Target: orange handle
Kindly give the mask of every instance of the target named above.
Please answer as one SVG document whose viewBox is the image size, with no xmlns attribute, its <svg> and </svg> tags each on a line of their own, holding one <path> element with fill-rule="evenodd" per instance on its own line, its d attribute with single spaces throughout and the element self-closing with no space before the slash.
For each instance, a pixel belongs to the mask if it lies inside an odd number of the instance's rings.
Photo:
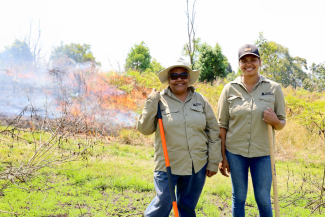
<svg viewBox="0 0 325 217">
<path fill-rule="evenodd" d="M 164 155 L 165 159 L 166 167 L 170 167 L 170 165 L 168 153 L 167 148 L 165 137 L 163 126 L 162 119 L 158 119 L 159 127 L 160 132 L 161 136 L 162 143 Z"/>
<path fill-rule="evenodd" d="M 162 119 L 159 102 L 158 105 L 158 109 L 157 113 L 158 119 L 159 128 L 161 136 L 162 143 L 165 160 L 166 167 L 169 185 L 170 194 L 174 211 L 175 217 L 179 217 L 178 209 L 175 195 L 174 188 L 170 166 L 169 158 L 167 148 L 165 136 Z"/>
</svg>

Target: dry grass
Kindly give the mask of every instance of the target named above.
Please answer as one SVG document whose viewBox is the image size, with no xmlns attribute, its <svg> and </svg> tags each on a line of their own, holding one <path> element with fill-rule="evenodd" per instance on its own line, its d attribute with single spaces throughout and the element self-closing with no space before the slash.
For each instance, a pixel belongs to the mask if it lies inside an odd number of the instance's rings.
<svg viewBox="0 0 325 217">
<path fill-rule="evenodd" d="M 325 151 L 325 145 L 319 136 L 310 132 L 304 127 L 297 123 L 296 119 L 289 119 L 284 129 L 280 131 L 276 131 L 275 142 L 276 154 L 278 160 L 289 161 L 302 161 L 306 163 L 323 163 L 324 159 Z"/>
<path fill-rule="evenodd" d="M 121 129 L 120 134 L 119 132 L 119 137 L 115 138 L 121 143 L 124 144 L 132 145 L 149 146 L 153 147 L 154 145 L 154 134 L 149 135 L 151 136 L 146 136 L 142 134 L 134 127 L 135 128 L 129 128 Z"/>
</svg>

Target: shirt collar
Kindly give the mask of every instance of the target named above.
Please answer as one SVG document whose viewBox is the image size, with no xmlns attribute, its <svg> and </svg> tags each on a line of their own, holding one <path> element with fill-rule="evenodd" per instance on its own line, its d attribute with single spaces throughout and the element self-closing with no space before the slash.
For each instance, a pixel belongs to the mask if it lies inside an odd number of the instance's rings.
<svg viewBox="0 0 325 217">
<path fill-rule="evenodd" d="M 170 97 L 172 94 L 172 92 L 169 86 L 167 87 L 169 88 L 164 89 L 162 92 L 162 94 L 168 94 Z M 196 88 L 192 86 L 189 86 L 188 89 L 190 89 L 190 92 L 194 93 Z"/>
<path fill-rule="evenodd" d="M 167 87 L 169 88 L 164 89 L 162 92 L 162 94 L 166 94 L 171 97 L 173 97 L 173 95 L 176 99 L 176 97 L 174 96 L 169 86 Z M 192 86 L 189 86 L 188 88 L 190 91 L 187 97 L 188 100 L 190 98 L 191 99 L 194 93 L 196 88 Z"/>
<path fill-rule="evenodd" d="M 271 81 L 262 75 L 260 75 L 259 83 L 260 82 L 268 82 L 268 83 Z"/>
<path fill-rule="evenodd" d="M 259 77 L 259 81 L 256 83 L 265 82 L 269 82 L 267 83 L 271 82 L 264 76 L 262 75 L 258 75 L 261 77 Z M 238 76 L 234 81 L 230 82 L 231 83 L 242 84 L 242 76 Z"/>
</svg>

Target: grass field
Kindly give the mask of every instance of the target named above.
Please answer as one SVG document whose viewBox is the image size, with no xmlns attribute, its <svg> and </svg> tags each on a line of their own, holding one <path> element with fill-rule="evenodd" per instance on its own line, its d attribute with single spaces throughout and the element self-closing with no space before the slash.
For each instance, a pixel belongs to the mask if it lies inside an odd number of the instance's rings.
<svg viewBox="0 0 325 217">
<path fill-rule="evenodd" d="M 71 162 L 56 168 L 45 168 L 39 171 L 35 177 L 25 182 L 19 183 L 18 187 L 11 183 L 0 193 L 0 216 L 7 216 L 21 215 L 26 216 L 141 216 L 146 207 L 155 195 L 153 183 L 153 170 L 154 164 L 153 160 L 154 150 L 150 144 L 153 137 L 143 137 L 133 129 L 125 130 L 120 136 L 100 143 L 88 151 L 88 161 Z M 318 195 L 308 192 L 312 187 L 310 182 L 321 182 L 323 171 L 322 164 L 318 162 L 311 164 L 297 158 L 288 160 L 277 161 L 277 170 L 281 212 L 282 216 L 308 216 L 311 212 L 311 207 L 303 208 Z M 231 216 L 231 180 L 218 174 L 212 178 L 208 178 L 201 197 L 197 206 L 197 216 Z M 2 142 L 0 146 L 1 170 L 6 166 L 3 162 L 23 160 L 21 156 L 27 159 L 26 153 L 32 153 L 33 144 L 15 145 L 11 147 Z M 246 208 L 247 216 L 257 216 L 258 213 L 250 182 Z M 317 210 L 312 216 L 321 216 L 325 214 L 322 208 L 321 214 Z M 129 143 L 133 140 L 139 144 L 124 144 L 127 138 Z M 306 190 L 299 188 L 304 181 Z M 304 199 L 298 199 L 301 194 L 306 194 Z M 7 184 L 6 180 L 1 182 L 2 187 Z M 285 199 L 292 193 L 291 200 Z M 297 200 L 290 204 L 295 197 Z M 2 141 L 8 139 L 3 136 Z"/>
</svg>

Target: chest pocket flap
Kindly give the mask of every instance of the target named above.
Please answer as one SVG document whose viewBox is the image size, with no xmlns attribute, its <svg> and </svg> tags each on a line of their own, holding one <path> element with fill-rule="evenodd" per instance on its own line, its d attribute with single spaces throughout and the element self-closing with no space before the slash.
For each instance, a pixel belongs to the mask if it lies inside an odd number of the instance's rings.
<svg viewBox="0 0 325 217">
<path fill-rule="evenodd" d="M 260 96 L 259 99 L 260 99 L 267 102 L 273 103 L 275 101 L 275 97 L 273 96 Z"/>
<path fill-rule="evenodd" d="M 191 116 L 192 116 L 196 125 L 196 127 L 204 129 L 206 126 L 206 117 L 204 112 L 203 105 L 201 103 L 192 104 L 194 105 L 190 107 L 191 111 Z"/>
<path fill-rule="evenodd" d="M 179 111 L 179 109 L 177 108 L 171 108 L 167 107 L 163 109 L 162 112 L 163 115 L 166 115 L 174 113 L 178 113 Z"/>
<path fill-rule="evenodd" d="M 190 107 L 190 109 L 195 110 L 193 111 L 203 112 L 203 106 L 201 105 L 198 105 Z"/>
<path fill-rule="evenodd" d="M 231 117 L 239 111 L 242 110 L 239 108 L 241 108 L 243 104 L 242 100 L 242 96 L 234 95 L 230 95 L 227 99 L 227 100 L 229 104 L 229 113 Z"/>
<path fill-rule="evenodd" d="M 168 126 L 169 127 L 179 125 L 181 119 L 180 118 L 180 112 L 178 108 L 165 107 L 162 111 L 162 119 L 163 117 L 164 126 Z"/>
</svg>

